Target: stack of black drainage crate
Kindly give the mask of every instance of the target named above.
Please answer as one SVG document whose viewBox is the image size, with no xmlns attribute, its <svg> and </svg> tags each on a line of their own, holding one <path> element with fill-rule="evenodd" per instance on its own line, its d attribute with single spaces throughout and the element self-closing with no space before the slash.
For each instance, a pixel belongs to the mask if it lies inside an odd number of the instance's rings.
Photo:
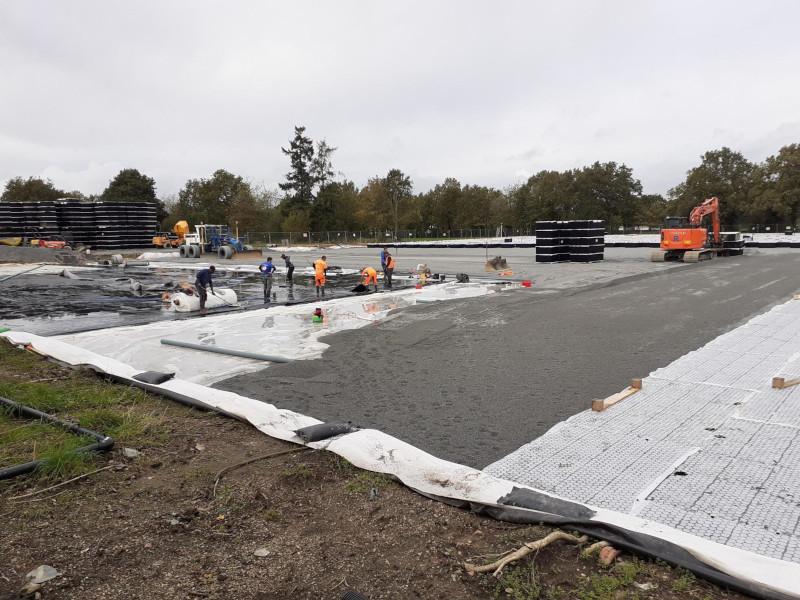
<svg viewBox="0 0 800 600">
<path fill-rule="evenodd" d="M 604 257 L 604 250 L 605 222 L 598 220 L 575 220 L 571 221 L 536 221 L 536 262 L 548 263 L 567 262 L 591 262 L 602 261 Z"/>
<path fill-rule="evenodd" d="M 155 202 L 120 202 L 86 201 L 71 199 L 63 199 L 52 202 L 20 202 L 0 203 L 0 237 L 45 238 L 58 234 L 64 236 L 71 245 L 82 245 L 97 249 L 108 249 L 146 247 L 151 245 L 154 233 L 157 229 L 157 210 Z"/>
</svg>

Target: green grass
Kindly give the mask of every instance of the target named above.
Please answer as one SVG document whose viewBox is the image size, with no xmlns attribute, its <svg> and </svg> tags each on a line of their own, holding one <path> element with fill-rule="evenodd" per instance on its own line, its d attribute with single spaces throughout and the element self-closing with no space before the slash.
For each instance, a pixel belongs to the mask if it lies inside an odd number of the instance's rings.
<svg viewBox="0 0 800 600">
<path fill-rule="evenodd" d="M 175 408 L 137 388 L 106 382 L 92 371 L 64 368 L 35 354 L 18 349 L 0 340 L 0 396 L 4 397 L 113 438 L 119 444 L 146 446 L 157 444 L 165 439 L 166 432 L 161 424 L 164 415 Z M 97 457 L 75 450 L 94 441 L 90 438 L 83 438 L 54 425 L 12 415 L 7 411 L 0 411 L 0 468 L 34 460 L 44 461 L 37 475 L 50 479 L 67 478 L 96 468 Z"/>
<path fill-rule="evenodd" d="M 366 494 L 373 488 L 380 490 L 392 482 L 392 479 L 383 474 L 360 470 L 356 475 L 345 484 L 345 488 L 348 492 L 360 494 Z"/>
<path fill-rule="evenodd" d="M 513 600 L 538 600 L 541 595 L 541 589 L 534 578 L 533 566 L 518 565 L 504 570 L 495 586 L 494 595 L 495 598 L 510 598 Z"/>
<path fill-rule="evenodd" d="M 672 590 L 680 593 L 689 591 L 694 585 L 696 581 L 696 578 L 693 573 L 683 569 L 678 569 L 678 576 L 672 584 Z"/>
<path fill-rule="evenodd" d="M 580 600 L 615 600 L 620 596 L 620 592 L 624 590 L 634 582 L 639 575 L 646 570 L 638 560 L 633 562 L 618 563 L 605 575 L 593 575 L 576 590 L 576 597 Z M 630 598 L 637 597 L 636 592 L 623 596 Z"/>
</svg>

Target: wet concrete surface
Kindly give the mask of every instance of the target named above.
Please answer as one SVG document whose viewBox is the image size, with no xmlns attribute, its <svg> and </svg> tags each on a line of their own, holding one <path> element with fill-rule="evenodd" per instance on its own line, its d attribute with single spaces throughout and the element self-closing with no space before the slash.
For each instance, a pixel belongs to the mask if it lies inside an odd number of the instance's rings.
<svg viewBox="0 0 800 600">
<path fill-rule="evenodd" d="M 385 431 L 442 458 L 482 468 L 547 431 L 554 424 L 589 407 L 592 399 L 621 391 L 631 378 L 647 375 L 778 302 L 786 301 L 799 288 L 800 252 L 749 251 L 745 256 L 722 259 L 665 270 L 655 270 L 586 287 L 561 290 L 514 290 L 489 297 L 414 307 L 400 312 L 396 318 L 365 328 L 336 334 L 325 339 L 331 346 L 321 360 L 300 361 L 229 379 L 215 386 L 327 420 L 348 421 Z"/>
</svg>

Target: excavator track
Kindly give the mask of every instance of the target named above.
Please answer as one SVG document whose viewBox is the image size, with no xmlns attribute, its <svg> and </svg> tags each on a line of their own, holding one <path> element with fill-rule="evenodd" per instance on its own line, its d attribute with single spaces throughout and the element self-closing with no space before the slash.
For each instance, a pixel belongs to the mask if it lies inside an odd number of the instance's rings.
<svg viewBox="0 0 800 600">
<path fill-rule="evenodd" d="M 713 251 L 707 250 L 700 250 L 698 251 L 686 251 L 683 255 L 682 262 L 690 263 L 694 263 L 698 262 L 702 260 L 708 260 L 712 259 L 714 255 Z"/>
<path fill-rule="evenodd" d="M 665 262 L 666 260 L 666 252 L 660 251 L 653 251 L 650 256 L 651 262 Z"/>
</svg>

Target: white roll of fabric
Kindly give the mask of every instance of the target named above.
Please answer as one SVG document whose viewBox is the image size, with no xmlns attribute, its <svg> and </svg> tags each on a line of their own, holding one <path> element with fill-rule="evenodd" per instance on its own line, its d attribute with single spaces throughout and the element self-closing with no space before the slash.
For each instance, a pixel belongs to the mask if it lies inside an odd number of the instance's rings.
<svg viewBox="0 0 800 600">
<path fill-rule="evenodd" d="M 199 298 L 196 294 L 188 295 L 182 292 L 177 292 L 171 295 L 170 304 L 170 308 L 178 312 L 190 312 L 200 310 L 200 302 Z M 221 289 L 217 288 L 215 294 L 211 294 L 209 289 L 206 304 L 206 308 L 214 308 L 237 305 L 237 296 L 234 290 L 226 288 Z"/>
</svg>

